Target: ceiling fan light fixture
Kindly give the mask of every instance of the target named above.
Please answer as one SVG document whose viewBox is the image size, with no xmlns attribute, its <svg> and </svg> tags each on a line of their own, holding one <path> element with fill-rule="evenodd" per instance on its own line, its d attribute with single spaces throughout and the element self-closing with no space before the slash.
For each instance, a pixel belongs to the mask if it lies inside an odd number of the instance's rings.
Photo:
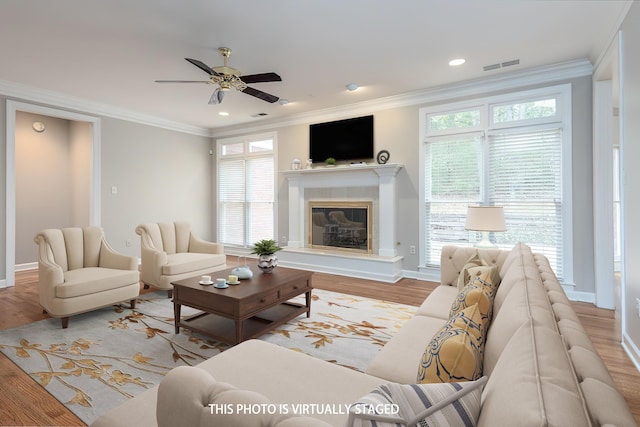
<svg viewBox="0 0 640 427">
<path fill-rule="evenodd" d="M 346 85 L 346 88 L 350 91 L 354 91 L 358 89 L 360 87 L 356 84 L 354 83 L 350 83 Z"/>
</svg>

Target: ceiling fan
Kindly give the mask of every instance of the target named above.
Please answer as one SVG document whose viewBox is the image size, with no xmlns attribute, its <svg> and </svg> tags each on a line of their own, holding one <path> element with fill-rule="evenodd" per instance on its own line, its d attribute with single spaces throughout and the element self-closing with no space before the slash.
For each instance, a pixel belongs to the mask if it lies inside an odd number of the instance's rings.
<svg viewBox="0 0 640 427">
<path fill-rule="evenodd" d="M 154 80 L 158 83 L 196 83 L 213 84 L 218 86 L 213 93 L 208 104 L 220 104 L 224 98 L 225 92 L 234 89 L 255 97 L 270 103 L 274 103 L 280 99 L 276 96 L 248 86 L 248 84 L 278 81 L 282 81 L 281 77 L 277 74 L 273 72 L 264 73 L 242 76 L 240 71 L 227 65 L 227 61 L 231 53 L 231 49 L 226 47 L 221 47 L 217 50 L 224 58 L 224 65 L 212 68 L 198 60 L 189 58 L 184 58 L 189 62 L 209 74 L 209 80 Z"/>
</svg>

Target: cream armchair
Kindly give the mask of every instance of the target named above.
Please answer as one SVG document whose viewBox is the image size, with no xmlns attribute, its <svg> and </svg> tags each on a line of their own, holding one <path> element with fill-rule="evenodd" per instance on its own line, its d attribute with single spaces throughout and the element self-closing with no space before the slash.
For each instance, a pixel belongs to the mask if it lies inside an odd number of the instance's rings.
<svg viewBox="0 0 640 427">
<path fill-rule="evenodd" d="M 136 257 L 130 257 L 115 252 L 106 241 L 101 227 L 46 229 L 37 234 L 34 240 L 39 246 L 38 262 L 39 278 L 39 299 L 44 311 L 51 315 L 62 319 L 62 328 L 67 328 L 70 316 L 129 300 L 132 309 L 135 308 L 135 301 L 140 292 L 139 273 Z"/>
<path fill-rule="evenodd" d="M 226 268 L 226 260 L 223 244 L 208 242 L 198 238 L 191 232 L 189 223 L 183 222 L 175 222 L 173 223 L 151 223 L 139 225 L 135 231 L 141 238 L 141 255 L 142 259 L 141 272 L 141 278 L 145 286 L 151 286 L 168 291 L 171 298 L 173 287 L 170 282 L 194 276 L 202 275 Z"/>
</svg>

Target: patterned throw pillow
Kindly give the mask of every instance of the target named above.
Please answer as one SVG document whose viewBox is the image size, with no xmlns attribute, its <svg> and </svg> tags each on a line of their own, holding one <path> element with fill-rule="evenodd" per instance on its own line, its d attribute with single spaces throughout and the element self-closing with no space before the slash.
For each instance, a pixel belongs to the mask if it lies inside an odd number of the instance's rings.
<svg viewBox="0 0 640 427">
<path fill-rule="evenodd" d="M 349 418 L 346 426 L 357 427 L 394 427 L 400 424 L 406 426 L 476 426 L 480 411 L 481 393 L 489 377 L 485 376 L 478 380 L 471 382 L 428 384 L 409 384 L 403 385 L 392 383 L 379 386 L 368 394 L 364 396 L 349 408 Z"/>
<path fill-rule="evenodd" d="M 469 269 L 479 267 L 483 265 L 481 260 L 477 251 L 475 251 L 473 255 L 467 260 L 460 273 L 458 278 L 457 285 L 458 290 L 462 290 L 467 283 L 469 282 L 470 278 Z"/>
<path fill-rule="evenodd" d="M 484 341 L 482 319 L 478 305 L 474 305 L 464 309 L 451 318 L 434 336 L 425 350 L 422 356 L 417 377 L 417 383 L 430 383 L 464 381 L 471 381 L 476 380 L 482 376 L 482 346 Z"/>
<path fill-rule="evenodd" d="M 492 285 L 491 271 L 487 270 L 477 276 L 473 276 L 470 281 L 456 297 L 451 306 L 449 317 L 454 316 L 463 310 L 477 303 L 482 320 L 483 327 L 482 332 L 483 336 L 486 332 L 492 319 L 493 307 L 493 302 L 495 294 L 497 288 Z"/>
</svg>

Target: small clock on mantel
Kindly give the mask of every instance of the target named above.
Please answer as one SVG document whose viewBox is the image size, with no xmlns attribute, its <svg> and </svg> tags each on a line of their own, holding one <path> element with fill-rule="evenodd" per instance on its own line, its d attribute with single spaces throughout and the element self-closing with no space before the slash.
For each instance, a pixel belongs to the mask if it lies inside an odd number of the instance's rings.
<svg viewBox="0 0 640 427">
<path fill-rule="evenodd" d="M 34 123 L 33 121 L 32 127 L 34 131 L 40 133 L 44 132 L 45 128 L 45 124 L 39 121 L 35 121 Z"/>
</svg>

